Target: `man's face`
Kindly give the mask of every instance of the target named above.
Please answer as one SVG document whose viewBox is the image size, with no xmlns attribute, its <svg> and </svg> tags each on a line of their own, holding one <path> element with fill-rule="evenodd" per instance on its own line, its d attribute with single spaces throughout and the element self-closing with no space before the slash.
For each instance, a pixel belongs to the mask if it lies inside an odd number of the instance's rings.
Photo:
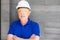
<svg viewBox="0 0 60 40">
<path fill-rule="evenodd" d="M 22 8 L 18 9 L 18 16 L 20 20 L 23 20 L 28 19 L 28 18 L 30 14 L 30 10 L 26 8 Z"/>
</svg>

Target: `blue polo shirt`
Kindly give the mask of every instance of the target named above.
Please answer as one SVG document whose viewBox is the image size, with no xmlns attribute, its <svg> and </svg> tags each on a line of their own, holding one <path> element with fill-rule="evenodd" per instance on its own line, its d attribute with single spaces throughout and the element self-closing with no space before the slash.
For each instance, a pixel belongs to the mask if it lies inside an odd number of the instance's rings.
<svg viewBox="0 0 60 40">
<path fill-rule="evenodd" d="M 28 20 L 27 24 L 23 26 L 20 21 L 20 20 L 15 21 L 10 24 L 10 28 L 9 29 L 8 34 L 16 35 L 18 37 L 27 39 L 31 37 L 32 34 L 34 34 L 38 36 L 40 36 L 40 29 L 38 23 L 35 22 L 29 19 Z"/>
</svg>

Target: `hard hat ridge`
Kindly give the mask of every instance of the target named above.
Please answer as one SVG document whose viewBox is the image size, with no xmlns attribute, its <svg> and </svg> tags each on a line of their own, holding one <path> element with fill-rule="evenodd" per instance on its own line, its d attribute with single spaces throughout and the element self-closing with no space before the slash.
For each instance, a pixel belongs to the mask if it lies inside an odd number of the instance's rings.
<svg viewBox="0 0 60 40">
<path fill-rule="evenodd" d="M 16 7 L 17 10 L 19 7 L 25 7 L 31 9 L 29 3 L 25 0 L 21 0 L 22 1 L 19 1 L 17 6 Z"/>
</svg>

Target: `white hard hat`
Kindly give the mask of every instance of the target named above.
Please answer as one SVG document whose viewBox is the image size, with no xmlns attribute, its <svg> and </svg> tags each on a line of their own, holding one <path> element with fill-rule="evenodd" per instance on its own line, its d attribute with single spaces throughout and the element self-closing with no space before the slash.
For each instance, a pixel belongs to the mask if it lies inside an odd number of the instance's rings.
<svg viewBox="0 0 60 40">
<path fill-rule="evenodd" d="M 20 7 L 25 7 L 31 9 L 29 3 L 27 1 L 23 0 L 21 0 L 20 2 L 19 0 L 18 6 L 17 4 L 16 9 L 18 9 Z"/>
</svg>

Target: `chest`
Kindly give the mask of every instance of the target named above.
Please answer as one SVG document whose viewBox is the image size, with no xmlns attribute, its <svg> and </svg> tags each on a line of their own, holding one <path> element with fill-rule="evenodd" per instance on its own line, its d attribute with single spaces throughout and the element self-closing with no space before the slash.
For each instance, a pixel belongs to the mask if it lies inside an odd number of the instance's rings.
<svg viewBox="0 0 60 40">
<path fill-rule="evenodd" d="M 15 35 L 20 37 L 23 38 L 29 38 L 32 34 L 32 26 L 28 25 L 26 26 L 22 27 L 24 26 L 18 26 L 14 29 L 14 33 Z"/>
</svg>

